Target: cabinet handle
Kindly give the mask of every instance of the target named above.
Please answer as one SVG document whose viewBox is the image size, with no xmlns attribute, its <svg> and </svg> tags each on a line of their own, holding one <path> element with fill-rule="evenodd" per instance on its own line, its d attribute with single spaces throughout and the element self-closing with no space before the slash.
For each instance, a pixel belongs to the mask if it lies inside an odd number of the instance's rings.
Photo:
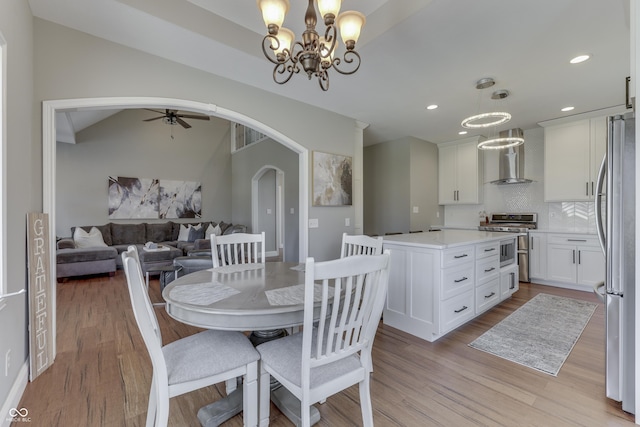
<svg viewBox="0 0 640 427">
<path fill-rule="evenodd" d="M 484 298 L 487 299 L 488 299 L 494 296 L 495 294 L 495 292 L 491 292 L 489 295 L 485 295 Z"/>
<path fill-rule="evenodd" d="M 463 306 L 463 307 L 457 310 L 454 310 L 455 313 L 459 313 L 469 308 L 467 306 Z"/>
<path fill-rule="evenodd" d="M 585 242 L 586 244 L 587 240 L 585 239 L 567 239 L 568 242 Z"/>
<path fill-rule="evenodd" d="M 582 251 L 578 250 L 578 264 L 581 264 L 581 252 Z"/>
<path fill-rule="evenodd" d="M 511 283 L 509 288 L 510 290 L 515 288 L 515 273 L 511 272 L 510 274 L 511 278 Z"/>
<path fill-rule="evenodd" d="M 490 252 L 495 250 L 495 246 L 494 248 L 486 249 L 484 249 L 484 252 Z"/>
<path fill-rule="evenodd" d="M 484 272 L 489 272 L 495 270 L 495 267 L 491 267 L 490 269 L 485 269 Z"/>
<path fill-rule="evenodd" d="M 463 278 L 456 280 L 454 280 L 454 283 L 458 283 L 468 280 L 468 278 L 467 277 L 463 277 Z"/>
<path fill-rule="evenodd" d="M 593 197 L 595 195 L 594 188 L 594 183 L 592 180 L 591 185 L 591 191 Z"/>
<path fill-rule="evenodd" d="M 468 254 L 463 254 L 461 255 L 457 255 L 453 257 L 456 259 L 458 259 L 463 258 L 468 256 Z"/>
<path fill-rule="evenodd" d="M 573 252 L 573 264 L 577 263 L 576 262 L 576 252 L 575 250 L 571 251 Z"/>
<path fill-rule="evenodd" d="M 589 196 L 589 184 L 588 182 L 584 183 L 586 184 L 586 196 Z"/>
<path fill-rule="evenodd" d="M 533 245 L 534 247 L 533 243 L 534 241 L 533 237 L 530 237 L 530 250 L 533 250 L 534 249 Z"/>
</svg>

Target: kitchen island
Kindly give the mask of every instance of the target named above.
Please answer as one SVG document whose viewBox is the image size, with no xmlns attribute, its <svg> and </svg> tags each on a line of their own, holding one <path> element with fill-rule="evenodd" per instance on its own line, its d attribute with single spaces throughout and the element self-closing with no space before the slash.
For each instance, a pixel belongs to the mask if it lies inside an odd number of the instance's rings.
<svg viewBox="0 0 640 427">
<path fill-rule="evenodd" d="M 517 256 L 508 254 L 506 248 L 510 242 L 514 246 L 518 233 L 491 232 L 472 230 L 444 229 L 439 231 L 384 236 L 384 249 L 391 250 L 391 268 L 388 293 L 383 316 L 384 323 L 429 341 L 433 341 L 484 312 L 513 294 L 518 288 Z"/>
</svg>

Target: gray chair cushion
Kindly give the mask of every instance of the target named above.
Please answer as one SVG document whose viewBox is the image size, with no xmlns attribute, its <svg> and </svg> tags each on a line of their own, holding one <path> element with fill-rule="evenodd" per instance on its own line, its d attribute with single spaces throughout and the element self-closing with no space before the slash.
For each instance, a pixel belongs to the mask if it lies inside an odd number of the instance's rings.
<svg viewBox="0 0 640 427">
<path fill-rule="evenodd" d="M 301 386 L 302 352 L 302 333 L 298 333 L 279 339 L 267 342 L 256 347 L 264 363 L 271 367 L 290 382 L 299 387 Z M 311 387 L 313 388 L 338 378 L 362 367 L 358 357 L 354 355 L 344 359 L 312 369 L 311 374 Z M 315 349 L 312 347 L 312 355 Z"/>
<path fill-rule="evenodd" d="M 246 336 L 239 332 L 211 330 L 207 330 L 170 343 L 162 348 L 167 366 L 169 384 L 172 384 L 195 380 L 234 369 L 258 360 L 260 356 Z"/>
</svg>

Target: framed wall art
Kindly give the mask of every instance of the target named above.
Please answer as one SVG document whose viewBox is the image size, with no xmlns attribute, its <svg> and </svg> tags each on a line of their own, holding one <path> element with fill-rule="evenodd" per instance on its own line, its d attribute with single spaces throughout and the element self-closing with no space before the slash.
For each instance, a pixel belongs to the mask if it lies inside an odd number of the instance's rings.
<svg viewBox="0 0 640 427">
<path fill-rule="evenodd" d="M 347 156 L 314 151 L 312 160 L 313 194 L 313 206 L 348 206 L 352 205 L 352 157 Z"/>
<path fill-rule="evenodd" d="M 197 182 L 123 177 L 110 177 L 108 192 L 108 215 L 110 219 L 153 219 L 200 218 L 202 214 L 201 191 L 201 183 Z"/>
</svg>

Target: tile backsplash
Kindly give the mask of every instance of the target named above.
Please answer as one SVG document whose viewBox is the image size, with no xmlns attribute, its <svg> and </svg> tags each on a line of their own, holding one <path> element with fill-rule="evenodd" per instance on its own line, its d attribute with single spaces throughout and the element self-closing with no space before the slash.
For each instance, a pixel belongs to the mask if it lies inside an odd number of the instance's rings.
<svg viewBox="0 0 640 427">
<path fill-rule="evenodd" d="M 557 203 L 548 203 L 548 229 L 552 230 L 596 233 L 595 216 L 595 206 L 593 202 L 559 202 Z"/>
</svg>

